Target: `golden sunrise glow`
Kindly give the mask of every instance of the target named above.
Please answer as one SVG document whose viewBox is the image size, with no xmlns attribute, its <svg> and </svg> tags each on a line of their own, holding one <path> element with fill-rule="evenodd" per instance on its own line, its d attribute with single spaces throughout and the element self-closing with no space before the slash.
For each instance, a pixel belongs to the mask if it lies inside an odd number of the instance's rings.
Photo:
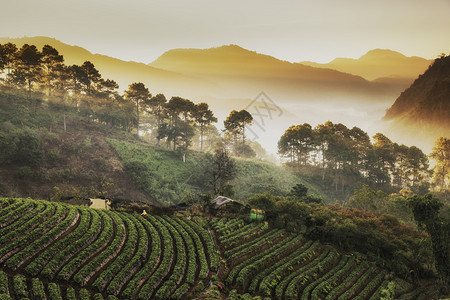
<svg viewBox="0 0 450 300">
<path fill-rule="evenodd" d="M 178 48 L 207 48 L 230 44 L 234 44 L 292 62 L 307 61 L 326 63 L 337 57 L 357 58 L 369 51 L 378 48 L 396 50 L 408 56 L 417 56 L 433 59 L 442 52 L 450 52 L 450 41 L 448 37 L 450 2 L 446 0 L 404 0 L 392 1 L 388 0 L 372 1 L 345 0 L 299 1 L 286 0 L 278 1 L 237 0 L 225 1 L 196 0 L 192 1 L 151 1 L 137 0 L 125 1 L 97 0 L 93 1 L 81 0 L 50 0 L 44 1 L 23 0 L 19 1 L 2 1 L 0 13 L 0 37 L 49 36 L 70 44 L 82 46 L 90 51 L 122 59 L 149 63 L 168 50 Z"/>
</svg>

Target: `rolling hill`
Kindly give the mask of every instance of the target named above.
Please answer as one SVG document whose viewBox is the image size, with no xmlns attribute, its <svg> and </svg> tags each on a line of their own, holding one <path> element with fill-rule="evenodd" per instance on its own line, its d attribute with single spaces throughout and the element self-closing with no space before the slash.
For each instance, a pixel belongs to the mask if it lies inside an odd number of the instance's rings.
<svg viewBox="0 0 450 300">
<path fill-rule="evenodd" d="M 385 80 L 388 78 L 394 81 L 403 81 L 409 84 L 420 74 L 424 72 L 428 66 L 432 63 L 432 60 L 428 60 L 420 57 L 408 57 L 398 52 L 386 49 L 373 49 L 357 59 L 345 58 L 337 58 L 330 62 L 325 64 L 303 61 L 301 64 L 317 67 L 334 69 L 339 71 L 358 75 L 371 81 L 383 79 Z"/>
</svg>

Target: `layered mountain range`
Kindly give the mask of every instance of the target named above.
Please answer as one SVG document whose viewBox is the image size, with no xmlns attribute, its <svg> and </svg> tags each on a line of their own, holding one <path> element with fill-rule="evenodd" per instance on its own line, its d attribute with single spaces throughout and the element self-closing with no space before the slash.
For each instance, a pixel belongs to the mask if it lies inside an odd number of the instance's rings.
<svg viewBox="0 0 450 300">
<path fill-rule="evenodd" d="M 169 50 L 148 65 L 130 61 L 126 61 L 98 54 L 94 54 L 81 47 L 69 45 L 49 37 L 27 37 L 23 38 L 0 38 L 0 43 L 12 42 L 20 47 L 25 43 L 37 45 L 38 49 L 48 43 L 64 55 L 66 64 L 80 64 L 89 59 L 100 71 L 104 77 L 113 79 L 120 84 L 120 90 L 125 90 L 131 82 L 142 81 L 155 93 L 160 92 L 167 94 L 195 98 L 245 98 L 252 97 L 262 90 L 280 99 L 294 101 L 315 98 L 329 99 L 338 93 L 360 100 L 395 97 L 412 82 L 415 77 L 426 69 L 430 61 L 416 57 L 409 58 L 391 50 L 372 50 L 358 60 L 346 59 L 337 59 L 326 65 L 310 63 L 292 63 L 232 45 L 208 49 L 179 49 Z"/>
</svg>

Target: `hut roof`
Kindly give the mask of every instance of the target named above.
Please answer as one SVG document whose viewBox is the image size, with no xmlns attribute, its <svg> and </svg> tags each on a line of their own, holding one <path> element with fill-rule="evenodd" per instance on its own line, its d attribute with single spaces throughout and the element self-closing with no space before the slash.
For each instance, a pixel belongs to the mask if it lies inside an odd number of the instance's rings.
<svg viewBox="0 0 450 300">
<path fill-rule="evenodd" d="M 211 204 L 213 204 L 214 209 L 217 209 L 226 204 L 231 203 L 237 204 L 240 205 L 245 206 L 245 205 L 239 202 L 229 198 L 223 196 L 219 196 L 217 197 L 211 201 Z"/>
</svg>

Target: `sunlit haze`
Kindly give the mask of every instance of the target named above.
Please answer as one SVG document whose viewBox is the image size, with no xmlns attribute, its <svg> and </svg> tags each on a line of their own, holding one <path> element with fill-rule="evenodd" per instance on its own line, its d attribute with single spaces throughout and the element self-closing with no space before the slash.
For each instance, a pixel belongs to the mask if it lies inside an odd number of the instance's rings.
<svg viewBox="0 0 450 300">
<path fill-rule="evenodd" d="M 81 46 L 92 52 L 127 60 L 149 63 L 168 50 L 176 48 L 207 48 L 228 44 L 237 44 L 245 48 L 293 62 L 302 61 L 328 62 L 337 57 L 357 58 L 373 48 L 388 48 L 410 56 L 414 55 L 432 59 L 443 52 L 450 52 L 450 42 L 448 36 L 450 5 L 449 0 L 434 0 L 364 1 L 352 0 L 336 1 L 332 0 L 320 1 L 254 1 L 209 1 L 205 0 L 183 1 L 154 1 L 134 0 L 128 1 L 106 0 L 49 0 L 43 1 L 20 0 L 16 1 L 3 1 L 0 13 L 0 36 L 7 37 L 40 36 L 50 36 L 67 43 Z"/>
</svg>

